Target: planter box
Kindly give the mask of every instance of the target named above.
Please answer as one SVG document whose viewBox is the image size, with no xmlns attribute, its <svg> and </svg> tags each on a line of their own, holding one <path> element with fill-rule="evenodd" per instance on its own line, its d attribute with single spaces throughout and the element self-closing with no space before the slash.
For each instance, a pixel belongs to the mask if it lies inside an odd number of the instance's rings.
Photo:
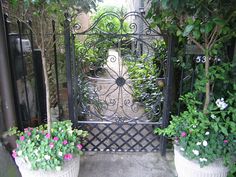
<svg viewBox="0 0 236 177">
<path fill-rule="evenodd" d="M 176 146 L 175 145 L 174 150 L 175 158 L 174 156 L 176 170 L 178 175 L 178 177 L 227 177 L 228 169 L 228 168 L 224 166 L 222 161 L 217 161 L 206 166 L 202 167 L 196 162 L 195 161 L 186 159 L 181 153 L 178 147 Z"/>
<path fill-rule="evenodd" d="M 62 166 L 62 170 L 60 171 L 53 170 L 49 171 L 41 170 L 34 170 L 30 169 L 29 165 L 25 162 L 22 158 L 16 157 L 15 161 L 21 173 L 22 177 L 78 177 L 79 173 L 80 163 L 80 157 L 73 158 L 73 159 L 69 161 L 65 161 L 64 165 Z"/>
</svg>

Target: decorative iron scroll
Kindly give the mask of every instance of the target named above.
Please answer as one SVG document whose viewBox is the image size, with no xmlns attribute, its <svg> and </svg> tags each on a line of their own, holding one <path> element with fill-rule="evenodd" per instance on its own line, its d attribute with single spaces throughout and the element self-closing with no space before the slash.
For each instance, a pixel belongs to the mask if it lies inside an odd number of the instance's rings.
<svg viewBox="0 0 236 177">
<path fill-rule="evenodd" d="M 154 36 L 162 36 L 166 34 L 162 34 L 156 30 L 151 28 L 149 23 L 141 13 L 137 12 L 133 11 L 135 12 L 131 12 L 124 14 L 126 15 L 121 15 L 115 12 L 106 12 L 100 15 L 100 17 L 87 29 L 83 31 L 82 30 L 82 25 L 78 23 L 72 26 L 72 30 L 75 35 L 83 35 L 102 34 L 107 35 L 112 34 L 112 35 L 116 34 L 131 35 L 142 35 L 147 36 L 145 35 Z M 118 20 L 119 24 L 119 28 L 115 29 L 115 24 L 111 22 L 107 23 L 106 28 L 106 30 L 99 28 L 98 27 L 102 20 L 106 18 L 107 16 L 112 17 Z M 138 24 L 134 22 L 132 22 L 132 19 L 135 19 L 135 21 L 139 21 L 139 23 L 142 23 L 144 27 L 141 31 L 138 31 Z M 124 25 L 125 21 L 129 23 L 128 28 L 123 28 L 126 26 Z"/>
<path fill-rule="evenodd" d="M 86 30 L 80 33 L 81 25 L 78 24 L 73 27 L 74 37 L 78 36 L 83 38 L 83 42 L 79 44 L 75 44 L 75 51 L 78 55 L 74 64 L 75 68 L 74 79 L 75 77 L 78 83 L 74 85 L 74 89 L 77 94 L 75 102 L 77 113 L 77 117 L 82 117 L 87 120 L 117 122 L 121 123 L 136 122 L 155 122 L 157 117 L 161 117 L 163 96 L 161 88 L 156 95 L 156 101 L 154 104 L 146 106 L 134 96 L 134 83 L 138 83 L 139 79 L 144 81 L 148 81 L 152 79 L 151 77 L 135 79 L 130 78 L 129 70 L 140 65 L 141 61 L 145 63 L 150 63 L 150 67 L 155 64 L 149 61 L 153 61 L 158 60 L 158 56 L 156 56 L 156 47 L 152 40 L 163 38 L 162 37 L 159 32 L 150 28 L 150 25 L 142 15 L 136 12 L 130 12 L 121 17 L 117 14 L 113 12 L 108 12 L 103 14 Z M 115 26 L 110 22 L 106 24 L 105 29 L 100 29 L 99 24 L 107 15 L 117 19 L 119 26 Z M 163 79 L 165 71 L 164 61 L 159 61 L 159 64 L 157 68 L 157 78 Z M 132 17 L 139 20 L 138 24 L 131 21 Z M 158 85 L 154 83 L 153 87 L 158 87 Z M 140 24 L 142 24 L 142 28 L 139 28 Z"/>
</svg>

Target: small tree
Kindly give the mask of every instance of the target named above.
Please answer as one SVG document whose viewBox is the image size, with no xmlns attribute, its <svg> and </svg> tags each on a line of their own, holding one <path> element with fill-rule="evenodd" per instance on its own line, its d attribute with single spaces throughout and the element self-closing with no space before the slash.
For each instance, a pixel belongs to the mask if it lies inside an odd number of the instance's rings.
<svg viewBox="0 0 236 177">
<path fill-rule="evenodd" d="M 36 23 L 33 24 L 36 26 L 32 27 L 28 26 L 36 37 L 34 42 L 35 42 L 37 46 L 41 51 L 41 53 L 43 68 L 44 77 L 46 93 L 46 105 L 47 119 L 48 133 L 50 133 L 51 127 L 50 103 L 50 92 L 48 76 L 47 69 L 47 61 L 48 57 L 47 53 L 53 45 L 53 34 L 50 36 L 48 36 L 49 25 L 54 18 L 58 23 L 62 19 L 64 19 L 64 11 L 68 11 L 73 12 L 75 17 L 83 11 L 87 12 L 91 9 L 95 9 L 97 0 L 68 0 L 70 1 L 64 0 L 38 0 L 34 1 L 28 0 L 29 1 L 15 0 L 11 0 L 10 2 L 15 8 L 19 4 L 23 6 L 23 10 L 20 17 L 15 17 L 19 20 L 23 22 L 25 18 L 31 17 Z"/>
<path fill-rule="evenodd" d="M 236 13 L 235 0 L 226 1 L 222 0 L 206 0 L 202 1 L 196 0 L 152 0 L 151 3 L 151 7 L 147 17 L 154 19 L 153 26 L 158 26 L 162 32 L 167 32 L 174 35 L 178 37 L 179 41 L 184 41 L 186 37 L 188 41 L 194 44 L 204 53 L 205 57 L 205 90 L 202 91 L 205 92 L 205 99 L 204 103 L 203 110 L 206 114 L 209 105 L 210 99 L 211 82 L 209 76 L 210 61 L 213 57 L 218 55 L 223 47 L 224 43 L 230 39 L 236 36 L 235 28 L 236 20 L 235 21 Z"/>
</svg>

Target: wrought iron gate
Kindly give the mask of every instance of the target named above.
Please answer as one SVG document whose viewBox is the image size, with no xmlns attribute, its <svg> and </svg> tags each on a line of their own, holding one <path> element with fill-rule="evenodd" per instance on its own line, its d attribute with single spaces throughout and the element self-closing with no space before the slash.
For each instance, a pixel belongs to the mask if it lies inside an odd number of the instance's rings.
<svg viewBox="0 0 236 177">
<path fill-rule="evenodd" d="M 69 102 L 69 114 L 75 126 L 89 131 L 89 136 L 85 143 L 84 150 L 91 151 L 143 151 L 152 152 L 157 151 L 160 147 L 160 138 L 153 133 L 155 127 L 165 125 L 168 120 L 169 105 L 164 103 L 168 90 L 164 95 L 162 87 L 158 87 L 158 82 L 163 82 L 168 86 L 170 81 L 166 82 L 169 75 L 166 68 L 170 63 L 159 59 L 157 48 L 155 42 L 163 37 L 158 31 L 151 29 L 149 24 L 142 15 L 136 12 L 130 12 L 124 15 L 111 12 L 106 12 L 99 17 L 88 29 L 83 31 L 81 25 L 77 24 L 72 26 L 67 18 L 65 22 L 65 37 L 67 68 L 67 75 Z M 154 94 L 154 101 L 148 103 L 142 100 L 146 96 L 138 92 L 149 82 L 153 85 L 149 85 L 150 93 L 146 93 L 147 98 Z M 139 73 L 142 77 L 136 77 L 135 72 L 143 67 L 156 68 L 156 76 Z M 155 92 L 151 91 L 155 88 Z"/>
</svg>

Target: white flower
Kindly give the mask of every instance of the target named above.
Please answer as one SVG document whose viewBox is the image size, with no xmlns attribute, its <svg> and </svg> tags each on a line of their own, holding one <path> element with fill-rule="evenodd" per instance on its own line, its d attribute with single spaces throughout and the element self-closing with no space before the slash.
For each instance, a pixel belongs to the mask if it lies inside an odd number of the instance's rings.
<svg viewBox="0 0 236 177">
<path fill-rule="evenodd" d="M 211 118 L 214 119 L 217 117 L 213 114 L 211 114 Z"/>
<path fill-rule="evenodd" d="M 194 125 L 193 124 L 193 128 L 196 128 L 198 126 Z"/>
<path fill-rule="evenodd" d="M 215 103 L 216 103 L 217 107 L 221 109 L 219 110 L 224 110 L 228 105 L 229 104 L 225 103 L 224 98 L 220 98 L 222 99 L 217 99 Z"/>
<path fill-rule="evenodd" d="M 37 154 L 38 153 L 38 149 L 34 150 L 34 153 Z"/>
<path fill-rule="evenodd" d="M 59 156 L 62 156 L 63 154 L 60 150 L 58 153 Z"/>
<path fill-rule="evenodd" d="M 206 140 L 203 141 L 203 146 L 207 146 L 208 144 Z"/>
<path fill-rule="evenodd" d="M 203 161 L 207 162 L 207 159 L 205 158 L 200 158 L 200 160 L 199 158 L 200 162 L 205 162 Z"/>
<path fill-rule="evenodd" d="M 18 151 L 17 153 L 19 157 L 20 156 L 22 155 L 22 151 Z"/>
<path fill-rule="evenodd" d="M 49 155 L 45 155 L 44 157 L 46 160 L 50 160 L 50 156 Z"/>
<path fill-rule="evenodd" d="M 207 132 L 206 131 L 205 135 L 209 135 L 211 133 Z"/>
<path fill-rule="evenodd" d="M 185 151 L 185 149 L 184 148 L 180 148 L 181 151 Z"/>
<path fill-rule="evenodd" d="M 59 166 L 57 166 L 56 169 L 57 171 L 61 171 L 61 167 Z"/>
<path fill-rule="evenodd" d="M 192 151 L 197 157 L 199 155 L 199 151 L 197 150 L 192 150 Z"/>
<path fill-rule="evenodd" d="M 197 146 L 201 145 L 201 142 L 197 142 L 196 145 L 199 145 Z"/>
<path fill-rule="evenodd" d="M 71 136 L 73 132 L 74 131 L 70 130 L 68 132 Z"/>
</svg>

